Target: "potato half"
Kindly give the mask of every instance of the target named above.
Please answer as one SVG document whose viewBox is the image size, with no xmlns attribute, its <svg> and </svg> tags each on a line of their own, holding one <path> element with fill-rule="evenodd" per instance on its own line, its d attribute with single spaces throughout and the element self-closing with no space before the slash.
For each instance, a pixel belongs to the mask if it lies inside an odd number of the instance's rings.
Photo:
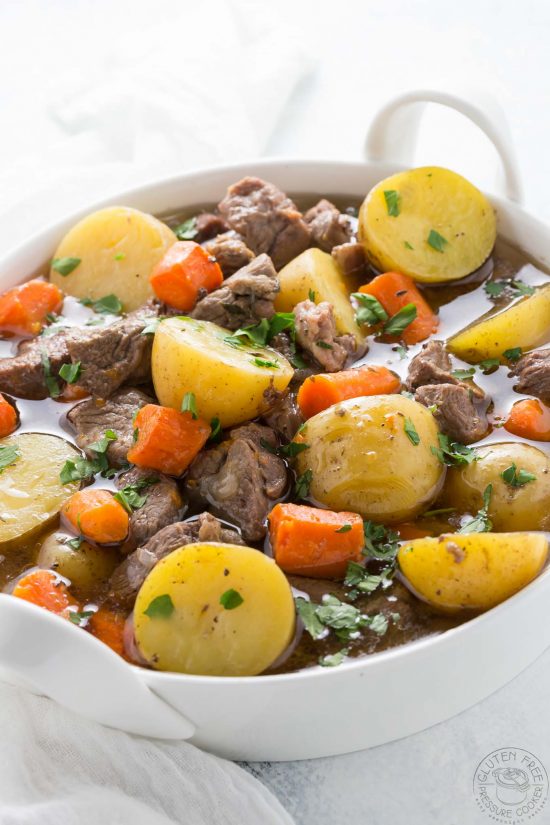
<svg viewBox="0 0 550 825">
<path fill-rule="evenodd" d="M 84 541 L 76 548 L 72 548 L 67 542 L 76 537 L 57 531 L 48 535 L 41 545 L 37 560 L 37 566 L 54 570 L 80 589 L 87 591 L 97 587 L 103 582 L 107 580 L 119 562 L 118 554 L 114 549 L 95 546 Z"/>
<path fill-rule="evenodd" d="M 55 252 L 54 262 L 68 257 L 80 262 L 65 276 L 52 266 L 49 279 L 69 295 L 96 300 L 110 294 L 115 294 L 121 301 L 125 311 L 131 311 L 143 305 L 153 294 L 149 281 L 149 275 L 168 249 L 177 239 L 172 230 L 162 222 L 150 215 L 128 207 L 114 206 L 97 211 L 81 220 L 65 236 Z"/>
<path fill-rule="evenodd" d="M 296 457 L 296 468 L 299 475 L 306 473 L 311 477 L 309 489 L 312 499 L 334 510 L 357 512 L 365 518 L 384 523 L 402 521 L 413 517 L 428 507 L 437 495 L 444 480 L 445 468 L 430 449 L 438 447 L 438 430 L 432 415 L 424 406 L 402 395 L 382 395 L 347 400 L 328 408 L 309 419 L 297 438 L 310 446 Z"/>
<path fill-rule="evenodd" d="M 491 252 L 496 239 L 496 220 L 494 210 L 485 196 L 466 179 L 454 172 L 440 167 L 423 167 L 393 175 L 375 186 L 368 194 L 360 209 L 359 220 L 359 238 L 364 244 L 368 257 L 381 272 L 395 270 L 406 274 L 421 282 L 443 282 L 462 278 L 481 266 Z"/>
<path fill-rule="evenodd" d="M 199 415 L 208 421 L 218 417 L 223 428 L 257 417 L 266 407 L 264 392 L 271 384 L 278 390 L 283 391 L 290 381 L 294 372 L 293 368 L 285 358 L 271 348 L 228 343 L 226 339 L 234 334 L 210 322 L 184 318 L 171 318 L 162 322 L 155 333 L 152 357 L 152 368 L 155 391 L 161 404 L 179 410 L 185 393 L 194 393 Z"/>
<path fill-rule="evenodd" d="M 550 459 L 546 453 L 536 447 L 520 442 L 502 442 L 483 446 L 475 449 L 479 460 L 459 468 L 449 468 L 441 499 L 443 505 L 457 507 L 460 512 L 474 514 L 483 506 L 483 492 L 491 483 L 492 491 L 488 513 L 495 531 L 550 530 Z M 517 483 L 517 475 L 520 471 L 534 475 L 535 479 L 522 484 Z M 516 480 L 516 486 L 507 482 L 501 475 L 514 465 L 516 469 L 515 477 L 513 472 L 505 474 L 512 481 Z"/>
<path fill-rule="evenodd" d="M 545 564 L 548 554 L 548 542 L 544 535 L 532 533 L 475 533 L 467 535 L 452 534 L 434 538 L 422 538 L 411 541 L 401 547 L 398 554 L 399 565 L 402 573 L 415 592 L 422 598 L 434 606 L 444 610 L 455 611 L 466 608 L 485 611 L 503 601 L 524 587 L 537 576 Z"/>
<path fill-rule="evenodd" d="M 35 433 L 24 433 L 0 439 L 0 448 L 16 449 L 17 453 L 14 462 L 0 471 L 0 543 L 6 543 L 30 537 L 33 532 L 45 527 L 49 520 L 58 514 L 62 504 L 80 486 L 77 482 L 63 485 L 60 480 L 60 472 L 66 460 L 72 459 L 81 454 L 64 439 L 52 435 Z"/>
<path fill-rule="evenodd" d="M 292 593 L 287 579 L 272 559 L 252 548 L 225 544 L 206 543 L 185 546 L 173 552 L 155 566 L 142 585 L 135 602 L 134 621 L 136 641 L 141 654 L 157 669 L 170 671 L 219 676 L 248 676 L 260 673 L 272 664 L 289 645 L 295 633 L 295 611 Z"/>
</svg>

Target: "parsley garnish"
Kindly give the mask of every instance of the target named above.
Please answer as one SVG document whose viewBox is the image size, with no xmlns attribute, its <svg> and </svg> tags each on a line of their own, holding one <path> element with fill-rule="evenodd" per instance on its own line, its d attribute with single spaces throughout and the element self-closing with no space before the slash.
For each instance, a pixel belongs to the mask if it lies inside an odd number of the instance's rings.
<svg viewBox="0 0 550 825">
<path fill-rule="evenodd" d="M 310 301 L 315 302 L 316 298 L 316 292 L 312 289 L 310 288 L 308 291 L 308 297 Z"/>
<path fill-rule="evenodd" d="M 13 465 L 20 456 L 20 450 L 14 446 L 10 445 L 0 445 L 0 473 L 9 466 Z"/>
<path fill-rule="evenodd" d="M 288 458 L 293 458 L 304 450 L 309 449 L 309 444 L 302 442 L 290 442 L 288 445 L 282 446 L 277 450 L 278 454 L 282 455 Z"/>
<path fill-rule="evenodd" d="M 277 312 L 269 321 L 269 331 L 267 340 L 269 341 L 278 334 L 283 331 L 287 330 L 291 331 L 291 338 L 295 330 L 295 317 L 293 312 L 283 313 Z"/>
<path fill-rule="evenodd" d="M 112 293 L 94 301 L 88 298 L 84 298 L 80 300 L 80 303 L 87 307 L 91 308 L 94 312 L 104 314 L 120 314 L 122 310 L 122 303 L 118 297 Z"/>
<path fill-rule="evenodd" d="M 508 349 L 503 352 L 503 357 L 510 361 L 514 362 L 520 359 L 522 355 L 522 347 L 516 347 Z"/>
<path fill-rule="evenodd" d="M 75 551 L 79 549 L 82 544 L 84 540 L 82 536 L 78 536 L 70 539 L 64 540 L 66 541 L 62 542 Z"/>
<path fill-rule="evenodd" d="M 314 640 L 318 640 L 327 635 L 327 630 L 319 619 L 316 614 L 316 606 L 310 601 L 298 596 L 295 600 L 296 609 L 303 623 L 305 629 L 311 636 Z"/>
<path fill-rule="evenodd" d="M 301 475 L 296 479 L 294 492 L 295 492 L 296 497 L 301 499 L 306 498 L 309 494 L 310 487 L 313 477 L 312 469 L 308 469 Z"/>
<path fill-rule="evenodd" d="M 356 588 L 358 591 L 369 594 L 381 587 L 386 590 L 391 584 L 394 571 L 393 567 L 387 567 L 378 574 L 370 574 L 364 566 L 355 562 L 349 562 L 344 582 L 345 586 Z"/>
<path fill-rule="evenodd" d="M 181 404 L 181 412 L 189 412 L 194 420 L 198 419 L 198 414 L 197 410 L 195 393 L 191 392 L 187 392 L 183 397 Z"/>
<path fill-rule="evenodd" d="M 380 322 L 387 321 L 389 316 L 380 303 L 375 297 L 369 294 L 356 292 L 351 297 L 355 298 L 359 305 L 359 307 L 355 315 L 357 323 L 361 325 L 365 324 L 372 326 Z"/>
<path fill-rule="evenodd" d="M 531 296 L 536 292 L 535 288 L 518 279 L 508 280 L 487 281 L 484 285 L 485 292 L 491 297 L 500 297 L 506 290 L 521 296 Z"/>
<path fill-rule="evenodd" d="M 386 204 L 387 214 L 392 217 L 397 217 L 400 213 L 400 197 L 399 193 L 395 190 L 385 190 L 383 193 Z"/>
<path fill-rule="evenodd" d="M 69 384 L 76 382 L 79 377 L 81 373 L 81 362 L 79 361 L 72 364 L 63 364 L 59 371 L 59 376 Z"/>
<path fill-rule="evenodd" d="M 211 432 L 208 441 L 217 441 L 221 433 L 221 423 L 219 418 L 216 417 L 211 420 L 210 424 L 211 428 Z"/>
<path fill-rule="evenodd" d="M 507 285 L 505 281 L 487 281 L 484 285 L 484 289 L 487 294 L 491 297 L 499 297 L 505 290 Z"/>
<path fill-rule="evenodd" d="M 409 303 L 400 310 L 387 321 L 384 326 L 383 331 L 385 334 L 394 335 L 400 335 L 415 319 L 417 315 L 417 306 L 413 303 Z"/>
<path fill-rule="evenodd" d="M 72 273 L 78 266 L 81 262 L 81 258 L 71 257 L 64 257 L 53 259 L 51 267 L 62 276 L 65 277 Z"/>
<path fill-rule="evenodd" d="M 144 615 L 146 615 L 152 619 L 156 618 L 169 619 L 175 608 L 172 600 L 169 594 L 162 594 L 153 599 L 144 611 Z"/>
<path fill-rule="evenodd" d="M 500 366 L 500 360 L 497 358 L 491 358 L 480 361 L 478 365 L 481 370 L 485 373 L 491 371 Z"/>
<path fill-rule="evenodd" d="M 260 358 L 261 357 L 254 357 L 252 361 L 256 366 L 264 368 L 270 368 L 277 369 L 279 368 L 279 364 L 275 362 Z"/>
<path fill-rule="evenodd" d="M 198 232 L 196 225 L 196 217 L 192 217 L 175 227 L 173 231 L 179 240 L 193 240 L 197 236 Z"/>
<path fill-rule="evenodd" d="M 107 430 L 102 438 L 88 446 L 89 450 L 96 454 L 91 461 L 80 456 L 74 459 L 68 459 L 63 466 L 60 473 L 60 479 L 62 484 L 67 484 L 76 481 L 88 480 L 96 474 L 101 472 L 104 476 L 108 476 L 111 472 L 106 454 L 110 442 L 118 440 L 115 432 L 111 430 Z"/>
<path fill-rule="evenodd" d="M 438 434 L 439 448 L 430 447 L 431 452 L 437 457 L 442 464 L 453 467 L 469 464 L 478 459 L 478 455 L 475 449 L 456 442 L 451 442 L 448 436 L 440 433 Z"/>
<path fill-rule="evenodd" d="M 220 597 L 219 602 L 226 610 L 231 610 L 237 608 L 245 601 L 241 595 L 237 590 L 233 589 L 229 589 L 223 593 Z"/>
<path fill-rule="evenodd" d="M 151 320 L 151 322 L 143 329 L 141 333 L 142 335 L 151 334 L 155 334 L 160 323 L 165 320 L 167 316 L 160 316 Z"/>
<path fill-rule="evenodd" d="M 520 280 L 514 280 L 510 283 L 513 290 L 518 292 L 520 295 L 529 296 L 533 295 L 536 291 L 534 287 L 531 286 Z"/>
<path fill-rule="evenodd" d="M 124 260 L 126 256 L 126 253 L 122 252 L 121 252 L 114 254 L 114 260 Z"/>
<path fill-rule="evenodd" d="M 344 533 L 348 532 L 352 530 L 352 525 L 348 523 L 346 523 L 339 528 L 334 531 L 337 533 Z"/>
<path fill-rule="evenodd" d="M 364 531 L 365 547 L 363 551 L 364 555 L 375 560 L 393 561 L 397 554 L 399 546 L 399 535 L 394 531 L 384 526 L 368 520 L 364 521 Z"/>
<path fill-rule="evenodd" d="M 277 313 L 269 320 L 264 318 L 257 324 L 238 329 L 231 335 L 224 338 L 225 341 L 233 346 L 240 346 L 251 344 L 258 346 L 266 346 L 276 335 L 285 330 L 289 330 L 291 338 L 294 341 L 295 333 L 295 323 L 294 312 L 289 313 Z"/>
<path fill-rule="evenodd" d="M 405 418 L 404 423 L 404 430 L 409 439 L 414 446 L 418 446 L 420 443 L 420 438 L 413 422 L 410 418 Z"/>
<path fill-rule="evenodd" d="M 515 463 L 513 463 L 500 474 L 505 483 L 514 488 L 518 488 L 536 480 L 536 475 L 532 473 L 522 469 L 518 471 Z"/>
<path fill-rule="evenodd" d="M 60 396 L 61 392 L 58 382 L 53 376 L 51 372 L 51 363 L 46 351 L 42 349 L 41 356 L 41 361 L 45 378 L 45 383 L 51 398 L 56 398 Z"/>
<path fill-rule="evenodd" d="M 467 369 L 457 369 L 452 371 L 451 374 L 454 377 L 460 380 L 466 380 L 472 378 L 475 374 L 476 371 L 475 366 Z"/>
<path fill-rule="evenodd" d="M 394 348 L 393 348 L 395 352 L 397 352 L 401 360 L 405 359 L 407 356 L 408 350 L 407 346 L 399 345 Z"/>
<path fill-rule="evenodd" d="M 484 532 L 489 532 L 492 528 L 492 522 L 489 517 L 488 512 L 492 494 L 492 484 L 489 484 L 485 489 L 483 496 L 483 506 L 472 519 L 460 528 L 457 533 L 462 534 L 466 534 Z"/>
<path fill-rule="evenodd" d="M 325 349 L 333 349 L 333 345 L 327 342 L 320 340 L 315 342 L 318 347 Z"/>
<path fill-rule="evenodd" d="M 131 485 L 127 485 L 112 496 L 123 506 L 130 515 L 135 510 L 139 509 L 146 503 L 148 496 L 139 494 L 139 491 L 144 489 L 157 481 L 144 479 Z"/>
<path fill-rule="evenodd" d="M 444 247 L 450 242 L 435 230 L 431 228 L 427 239 L 427 243 L 435 250 L 441 253 L 445 252 L 444 251 Z"/>
<path fill-rule="evenodd" d="M 344 648 L 339 651 L 333 654 L 328 654 L 319 658 L 318 662 L 320 666 L 325 667 L 334 667 L 340 665 L 348 654 L 348 648 Z"/>
<path fill-rule="evenodd" d="M 408 241 L 404 241 L 404 247 L 410 250 L 414 250 L 414 248 Z"/>
<path fill-rule="evenodd" d="M 96 611 L 94 610 L 85 610 L 83 611 L 69 611 L 68 616 L 69 620 L 74 624 L 78 625 L 79 627 L 83 627 L 87 625 L 89 619 L 93 616 Z"/>
</svg>

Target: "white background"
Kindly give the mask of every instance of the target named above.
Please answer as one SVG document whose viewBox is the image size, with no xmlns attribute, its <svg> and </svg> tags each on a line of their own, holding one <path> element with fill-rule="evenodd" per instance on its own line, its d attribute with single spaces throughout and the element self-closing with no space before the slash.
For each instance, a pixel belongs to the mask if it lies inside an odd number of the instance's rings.
<svg viewBox="0 0 550 825">
<path fill-rule="evenodd" d="M 0 241 L 5 249 L 64 210 L 156 174 L 263 153 L 351 159 L 359 158 L 368 122 L 379 106 L 393 94 L 418 87 L 455 91 L 482 90 L 496 98 L 508 116 L 530 211 L 550 222 L 550 3 L 539 0 L 462 0 L 456 4 L 440 0 L 375 0 L 279 0 L 270 4 L 245 0 L 203 2 L 199 10 L 189 0 L 0 0 Z M 512 745 L 532 750 L 550 768 L 550 658 L 549 653 L 513 683 L 459 718 L 410 739 L 357 755 L 290 765 L 258 765 L 254 769 L 303 825 L 355 822 L 384 825 L 452 825 L 489 822 L 472 804 L 471 781 L 476 764 L 492 749 Z M 489 143 L 454 114 L 436 111 L 428 115 L 415 161 L 447 164 L 469 175 L 480 187 L 498 188 L 497 162 Z M 147 107 L 138 107 L 123 80 L 130 64 L 132 83 L 148 90 Z M 175 131 L 184 127 L 186 106 L 193 111 L 194 137 L 179 145 Z M 269 62 L 280 48 L 288 72 L 269 79 Z M 139 51 L 153 39 L 159 63 Z M 245 77 L 249 83 L 246 101 L 233 90 Z M 172 94 L 178 117 L 166 118 Z M 205 59 L 217 68 L 210 74 L 199 69 Z M 188 92 L 199 88 L 203 109 Z M 350 713 L 370 713 L 377 709 L 350 709 Z"/>
</svg>

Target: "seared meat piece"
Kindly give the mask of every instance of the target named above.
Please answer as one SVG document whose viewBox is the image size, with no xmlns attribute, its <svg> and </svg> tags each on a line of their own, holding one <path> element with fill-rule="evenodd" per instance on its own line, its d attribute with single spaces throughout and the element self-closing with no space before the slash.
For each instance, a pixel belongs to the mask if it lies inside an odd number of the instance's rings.
<svg viewBox="0 0 550 825">
<path fill-rule="evenodd" d="M 210 256 L 214 257 L 221 268 L 224 276 L 227 278 L 249 263 L 254 258 L 254 254 L 246 245 L 241 237 L 235 231 L 229 231 L 222 234 L 218 235 L 212 239 L 203 243 L 203 248 L 207 251 Z"/>
<path fill-rule="evenodd" d="M 546 402 L 550 402 L 550 349 L 544 349 L 528 353 L 521 357 L 511 372 L 511 376 L 517 376 L 519 381 L 515 388 L 519 392 L 535 396 Z"/>
<path fill-rule="evenodd" d="M 284 441 L 291 441 L 304 421 L 296 401 L 296 393 L 291 391 L 279 392 L 271 385 L 264 393 L 264 397 L 269 405 L 268 411 L 262 415 L 262 420 L 281 437 Z"/>
<path fill-rule="evenodd" d="M 478 409 L 474 401 L 475 395 L 465 384 L 459 384 L 441 383 L 422 386 L 417 389 L 415 395 L 415 400 L 427 407 L 436 406 L 433 414 L 440 430 L 454 441 L 464 444 L 469 444 L 479 440 L 485 436 L 488 430 L 488 422 L 485 410 Z"/>
<path fill-rule="evenodd" d="M 240 545 L 245 544 L 237 531 L 224 527 L 221 522 L 208 513 L 204 513 L 197 517 L 185 522 L 177 522 L 164 527 L 154 534 L 147 542 L 132 553 L 115 570 L 111 577 L 107 601 L 127 610 L 132 608 L 136 595 L 147 575 L 160 560 L 181 546 L 201 541 L 230 543 Z"/>
<path fill-rule="evenodd" d="M 293 201 L 274 185 L 255 177 L 246 177 L 230 187 L 225 197 L 218 206 L 220 213 L 230 226 L 242 236 L 247 246 L 257 255 L 264 253 L 269 254 L 277 271 L 310 245 L 311 232 Z"/>
<path fill-rule="evenodd" d="M 117 435 L 117 440 L 110 443 L 106 453 L 111 467 L 120 467 L 125 465 L 127 453 L 133 443 L 133 416 L 144 404 L 153 403 L 153 399 L 135 388 L 121 389 L 108 400 L 98 399 L 90 399 L 77 404 L 68 412 L 67 419 L 76 431 L 76 444 L 91 458 L 88 446 L 104 436 L 106 430 L 113 430 Z"/>
<path fill-rule="evenodd" d="M 227 232 L 229 227 L 220 215 L 212 213 L 203 213 L 196 216 L 195 224 L 196 234 L 193 240 L 198 243 L 202 243 L 209 240 L 222 233 Z"/>
<path fill-rule="evenodd" d="M 350 278 L 366 278 L 368 271 L 368 264 L 366 254 L 363 245 L 359 243 L 343 243 L 342 245 L 334 246 L 331 252 L 332 256 L 345 277 Z"/>
<path fill-rule="evenodd" d="M 407 385 L 410 390 L 414 390 L 424 385 L 445 383 L 458 384 L 459 380 L 451 375 L 451 360 L 442 341 L 433 340 L 425 344 L 420 352 L 412 360 L 408 372 Z"/>
<path fill-rule="evenodd" d="M 49 359 L 50 371 L 52 378 L 59 379 L 59 368 L 71 361 L 67 345 L 67 334 L 64 329 L 55 335 L 45 337 L 41 336 L 21 343 L 17 355 L 13 357 L 0 359 L 0 390 L 14 396 L 26 399 L 38 400 L 47 398 L 50 394 L 46 384 L 46 378 L 43 361 L 44 356 Z"/>
<path fill-rule="evenodd" d="M 128 537 L 121 549 L 127 554 L 144 544 L 162 528 L 179 520 L 183 514 L 184 506 L 176 482 L 172 479 L 156 471 L 135 467 L 117 478 L 115 482 L 116 486 L 120 490 L 127 486 L 137 485 L 137 494 L 147 497 L 143 506 L 132 512 L 129 522 L 129 532 Z M 140 487 L 147 482 L 152 482 L 146 486 Z"/>
<path fill-rule="evenodd" d="M 238 525 L 245 539 L 256 542 L 266 535 L 266 518 L 274 502 L 281 497 L 287 487 L 287 469 L 283 460 L 266 449 L 263 444 L 274 450 L 277 446 L 277 438 L 270 428 L 253 423 L 234 429 L 227 440 L 213 447 L 201 451 L 190 466 L 186 481 L 186 490 L 191 501 L 202 506 L 210 506 L 215 513 Z"/>
<path fill-rule="evenodd" d="M 271 318 L 275 312 L 273 303 L 279 288 L 278 278 L 270 258 L 266 255 L 259 255 L 246 266 L 227 279 L 221 287 L 202 298 L 191 313 L 192 317 L 213 322 L 230 330 L 259 322 L 263 318 Z"/>
<path fill-rule="evenodd" d="M 280 332 L 269 341 L 269 346 L 274 349 L 282 355 L 294 366 L 298 363 L 302 363 L 304 365 L 296 367 L 291 383 L 292 388 L 298 387 L 308 377 L 322 371 L 321 367 L 309 354 L 302 351 L 296 353 L 296 348 L 287 332 Z"/>
<path fill-rule="evenodd" d="M 310 226 L 312 242 L 326 252 L 331 252 L 334 247 L 347 243 L 350 239 L 353 231 L 351 222 L 347 216 L 341 214 L 339 210 L 329 201 L 322 198 L 318 203 L 307 211 L 304 216 L 305 222 Z"/>
<path fill-rule="evenodd" d="M 340 336 L 337 335 L 333 310 L 331 304 L 327 302 L 316 304 L 309 300 L 305 300 L 295 306 L 294 311 L 297 341 L 303 349 L 312 354 L 316 361 L 328 372 L 336 372 L 342 370 L 349 357 L 354 355 L 358 357 L 356 340 L 352 335 L 348 334 Z"/>
</svg>

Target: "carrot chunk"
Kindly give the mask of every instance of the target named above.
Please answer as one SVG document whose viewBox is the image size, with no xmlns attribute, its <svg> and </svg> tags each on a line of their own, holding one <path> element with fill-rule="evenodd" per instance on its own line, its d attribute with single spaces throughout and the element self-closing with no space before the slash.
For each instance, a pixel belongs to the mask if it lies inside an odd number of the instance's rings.
<svg viewBox="0 0 550 825">
<path fill-rule="evenodd" d="M 17 413 L 15 408 L 0 394 L 0 439 L 7 436 L 14 432 L 17 427 Z"/>
<path fill-rule="evenodd" d="M 128 534 L 129 520 L 128 514 L 125 509 L 113 496 L 109 491 L 89 488 L 75 493 L 62 505 L 61 514 L 77 533 L 98 544 L 109 544 L 122 542 Z"/>
<path fill-rule="evenodd" d="M 515 403 L 512 407 L 507 420 L 504 425 L 505 429 L 514 434 L 527 439 L 546 442 L 550 441 L 550 408 L 536 399 L 525 399 Z"/>
<path fill-rule="evenodd" d="M 269 526 L 270 538 L 275 560 L 286 573 L 321 578 L 342 578 L 346 575 L 347 566 L 350 561 L 361 561 L 364 544 L 363 521 L 359 515 L 349 512 L 335 512 L 302 505 L 283 503 L 275 506 L 269 516 Z"/>
<path fill-rule="evenodd" d="M 6 292 L 0 296 L 0 331 L 26 336 L 33 336 L 38 334 L 45 324 L 47 314 L 60 310 L 63 300 L 63 292 L 54 284 L 37 279 L 28 282 Z"/>
<path fill-rule="evenodd" d="M 207 422 L 198 417 L 194 418 L 192 412 L 179 412 L 173 409 L 152 404 L 147 404 L 140 409 L 135 420 L 137 435 L 136 441 L 127 454 L 128 461 L 142 467 L 154 469 L 167 474 L 177 476 L 181 475 L 204 445 L 210 434 L 211 429 Z"/>
<path fill-rule="evenodd" d="M 93 615 L 89 621 L 87 629 L 96 637 L 106 644 L 114 651 L 123 657 L 125 650 L 124 643 L 124 635 L 125 619 L 123 615 L 101 607 Z"/>
<path fill-rule="evenodd" d="M 45 569 L 34 569 L 19 580 L 11 594 L 59 615 L 65 615 L 70 604 L 75 602 L 71 599 L 66 585 L 54 571 Z"/>
<path fill-rule="evenodd" d="M 304 418 L 309 418 L 328 407 L 346 399 L 369 395 L 390 394 L 399 390 L 401 382 L 397 376 L 385 367 L 365 365 L 361 367 L 328 374 L 321 374 L 308 377 L 302 384 L 298 392 L 297 401 Z"/>
<path fill-rule="evenodd" d="M 223 280 L 223 273 L 217 262 L 198 244 L 192 241 L 181 241 L 172 245 L 152 272 L 150 276 L 150 282 L 155 293 L 158 298 L 171 306 L 183 311 L 189 311 L 194 307 L 200 290 L 205 289 L 209 292 L 220 286 Z"/>
<path fill-rule="evenodd" d="M 378 300 L 389 316 L 393 316 L 407 305 L 413 303 L 416 307 L 416 317 L 404 330 L 399 337 L 403 339 L 407 345 L 412 345 L 424 340 L 437 330 L 439 323 L 438 318 L 411 278 L 406 275 L 395 272 L 387 272 L 376 277 L 369 283 L 359 288 L 359 292 L 372 295 Z"/>
</svg>

